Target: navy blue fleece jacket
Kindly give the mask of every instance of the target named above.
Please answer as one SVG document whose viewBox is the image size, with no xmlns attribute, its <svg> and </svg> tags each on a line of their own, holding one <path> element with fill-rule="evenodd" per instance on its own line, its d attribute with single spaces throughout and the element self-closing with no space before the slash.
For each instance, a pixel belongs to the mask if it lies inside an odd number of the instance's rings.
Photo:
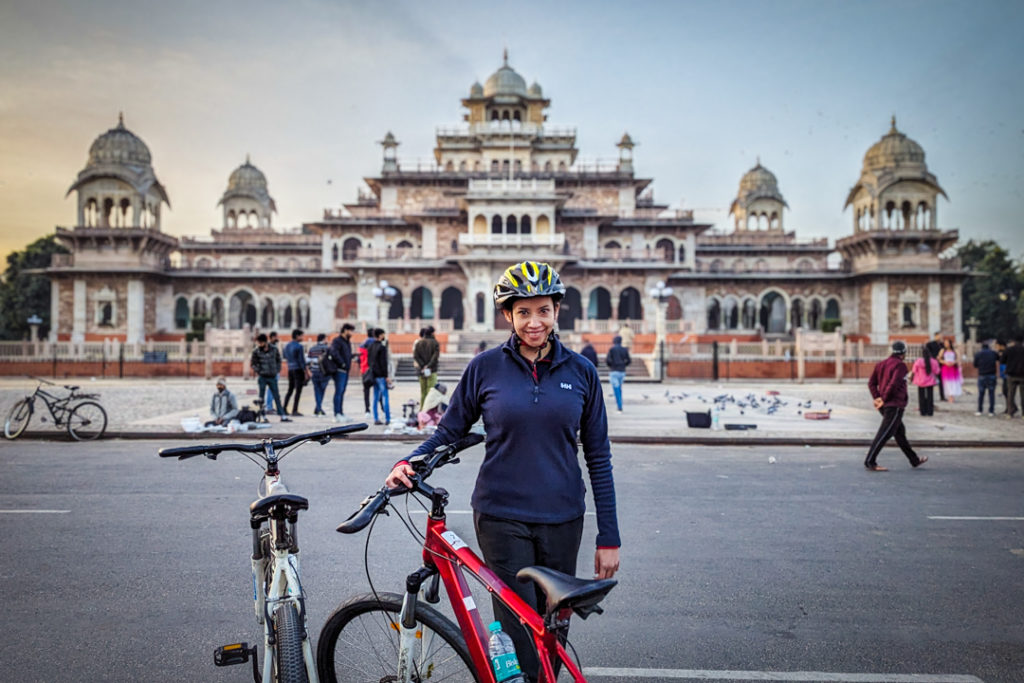
<svg viewBox="0 0 1024 683">
<path fill-rule="evenodd" d="M 504 345 L 479 353 L 471 360 L 452 395 L 451 402 L 435 433 L 414 451 L 413 455 L 429 452 L 438 446 L 460 439 L 482 415 L 486 433 L 485 454 L 472 496 L 472 506 L 476 511 L 499 518 L 535 523 L 562 523 L 578 518 L 585 512 L 585 489 L 578 457 L 577 432 L 582 447 L 597 510 L 597 547 L 620 547 L 606 413 L 597 369 L 587 360 L 562 345 L 554 336 L 552 352 L 534 368 L 519 354 L 514 334 Z"/>
</svg>

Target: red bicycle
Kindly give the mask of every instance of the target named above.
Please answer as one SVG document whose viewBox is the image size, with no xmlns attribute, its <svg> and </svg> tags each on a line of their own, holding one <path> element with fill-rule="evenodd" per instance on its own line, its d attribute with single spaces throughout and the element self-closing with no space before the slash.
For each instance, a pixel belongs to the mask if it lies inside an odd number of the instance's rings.
<svg viewBox="0 0 1024 683">
<path fill-rule="evenodd" d="M 580 668 L 569 656 L 562 643 L 573 611 L 582 618 L 602 611 L 598 604 L 618 582 L 612 579 L 596 580 L 581 579 L 542 567 L 527 567 L 516 574 L 519 581 L 533 580 L 546 595 L 545 615 L 539 615 L 493 573 L 459 536 L 446 527 L 447 490 L 425 483 L 436 468 L 458 462 L 457 453 L 484 440 L 473 433 L 457 442 L 409 460 L 415 471 L 412 488 L 382 489 L 364 500 L 359 509 L 336 529 L 341 533 L 355 533 L 363 529 L 386 509 L 391 498 L 410 492 L 430 501 L 426 535 L 423 539 L 423 566 L 406 578 L 405 594 L 375 593 L 355 597 L 340 606 L 326 621 L 320 634 L 317 650 L 318 676 L 323 683 L 423 683 L 438 681 L 497 683 L 488 656 L 488 634 L 469 587 L 466 571 L 513 612 L 533 637 L 541 664 L 539 683 L 556 683 L 554 661 L 560 661 L 575 683 L 586 683 Z M 458 625 L 424 602 L 439 603 L 439 580 L 443 583 Z"/>
</svg>

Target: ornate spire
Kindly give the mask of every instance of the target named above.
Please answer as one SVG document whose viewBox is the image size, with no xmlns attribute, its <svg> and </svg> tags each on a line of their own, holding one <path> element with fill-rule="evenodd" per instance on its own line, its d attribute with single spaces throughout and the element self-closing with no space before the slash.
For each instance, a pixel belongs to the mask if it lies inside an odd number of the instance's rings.
<svg viewBox="0 0 1024 683">
<path fill-rule="evenodd" d="M 894 114 L 893 114 L 891 118 L 891 128 L 890 133 L 897 133 L 898 131 L 896 125 L 896 118 Z"/>
<path fill-rule="evenodd" d="M 123 111 L 121 111 L 120 113 L 119 111 L 119 116 L 118 127 L 120 128 L 124 128 L 124 122 Z"/>
<path fill-rule="evenodd" d="M 508 49 L 506 46 L 503 51 L 503 64 L 504 66 L 508 66 Z"/>
</svg>

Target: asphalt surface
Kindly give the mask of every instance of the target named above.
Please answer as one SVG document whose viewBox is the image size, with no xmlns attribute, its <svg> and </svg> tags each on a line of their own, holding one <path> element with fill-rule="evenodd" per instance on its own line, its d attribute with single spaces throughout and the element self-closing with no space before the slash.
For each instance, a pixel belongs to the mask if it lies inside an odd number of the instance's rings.
<svg viewBox="0 0 1024 683">
<path fill-rule="evenodd" d="M 592 681 L 615 683 L 657 680 L 808 680 L 1020 683 L 1024 675 L 1024 453 L 1014 450 L 927 451 L 932 461 L 913 471 L 895 448 L 882 453 L 890 473 L 865 472 L 860 448 L 670 447 L 622 446 L 614 452 L 623 546 L 620 584 L 605 601 L 605 614 L 574 623 L 572 639 Z M 4 609 L 0 611 L 2 679 L 16 681 L 251 681 L 248 667 L 214 668 L 211 653 L 219 643 L 261 639 L 253 614 L 249 561 L 248 504 L 253 500 L 260 470 L 238 454 L 178 461 L 156 458 L 162 441 L 112 441 L 89 444 L 30 442 L 0 443 L 0 527 Z M 310 498 L 310 509 L 301 516 L 302 566 L 313 638 L 331 610 L 346 597 L 369 590 L 362 557 L 367 534 L 343 536 L 333 530 L 379 484 L 390 464 L 410 449 L 408 444 L 355 442 L 305 446 L 281 465 L 291 490 Z M 378 590 L 400 591 L 403 577 L 419 565 L 418 548 L 395 516 L 381 519 L 370 540 L 369 571 Z M 482 450 L 480 446 L 432 479 L 451 491 L 449 526 L 473 544 L 468 498 Z M 588 516 L 578 574 L 589 575 L 595 519 Z M 965 520 L 940 517 L 1016 518 Z"/>
</svg>

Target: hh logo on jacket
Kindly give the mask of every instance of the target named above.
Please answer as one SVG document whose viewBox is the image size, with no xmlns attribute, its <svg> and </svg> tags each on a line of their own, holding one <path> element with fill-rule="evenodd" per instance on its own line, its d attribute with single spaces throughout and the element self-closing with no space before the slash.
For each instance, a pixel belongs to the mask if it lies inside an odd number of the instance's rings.
<svg viewBox="0 0 1024 683">
<path fill-rule="evenodd" d="M 560 385 L 561 388 L 567 390 L 572 390 L 572 387 L 573 388 L 571 383 L 561 382 Z"/>
</svg>

